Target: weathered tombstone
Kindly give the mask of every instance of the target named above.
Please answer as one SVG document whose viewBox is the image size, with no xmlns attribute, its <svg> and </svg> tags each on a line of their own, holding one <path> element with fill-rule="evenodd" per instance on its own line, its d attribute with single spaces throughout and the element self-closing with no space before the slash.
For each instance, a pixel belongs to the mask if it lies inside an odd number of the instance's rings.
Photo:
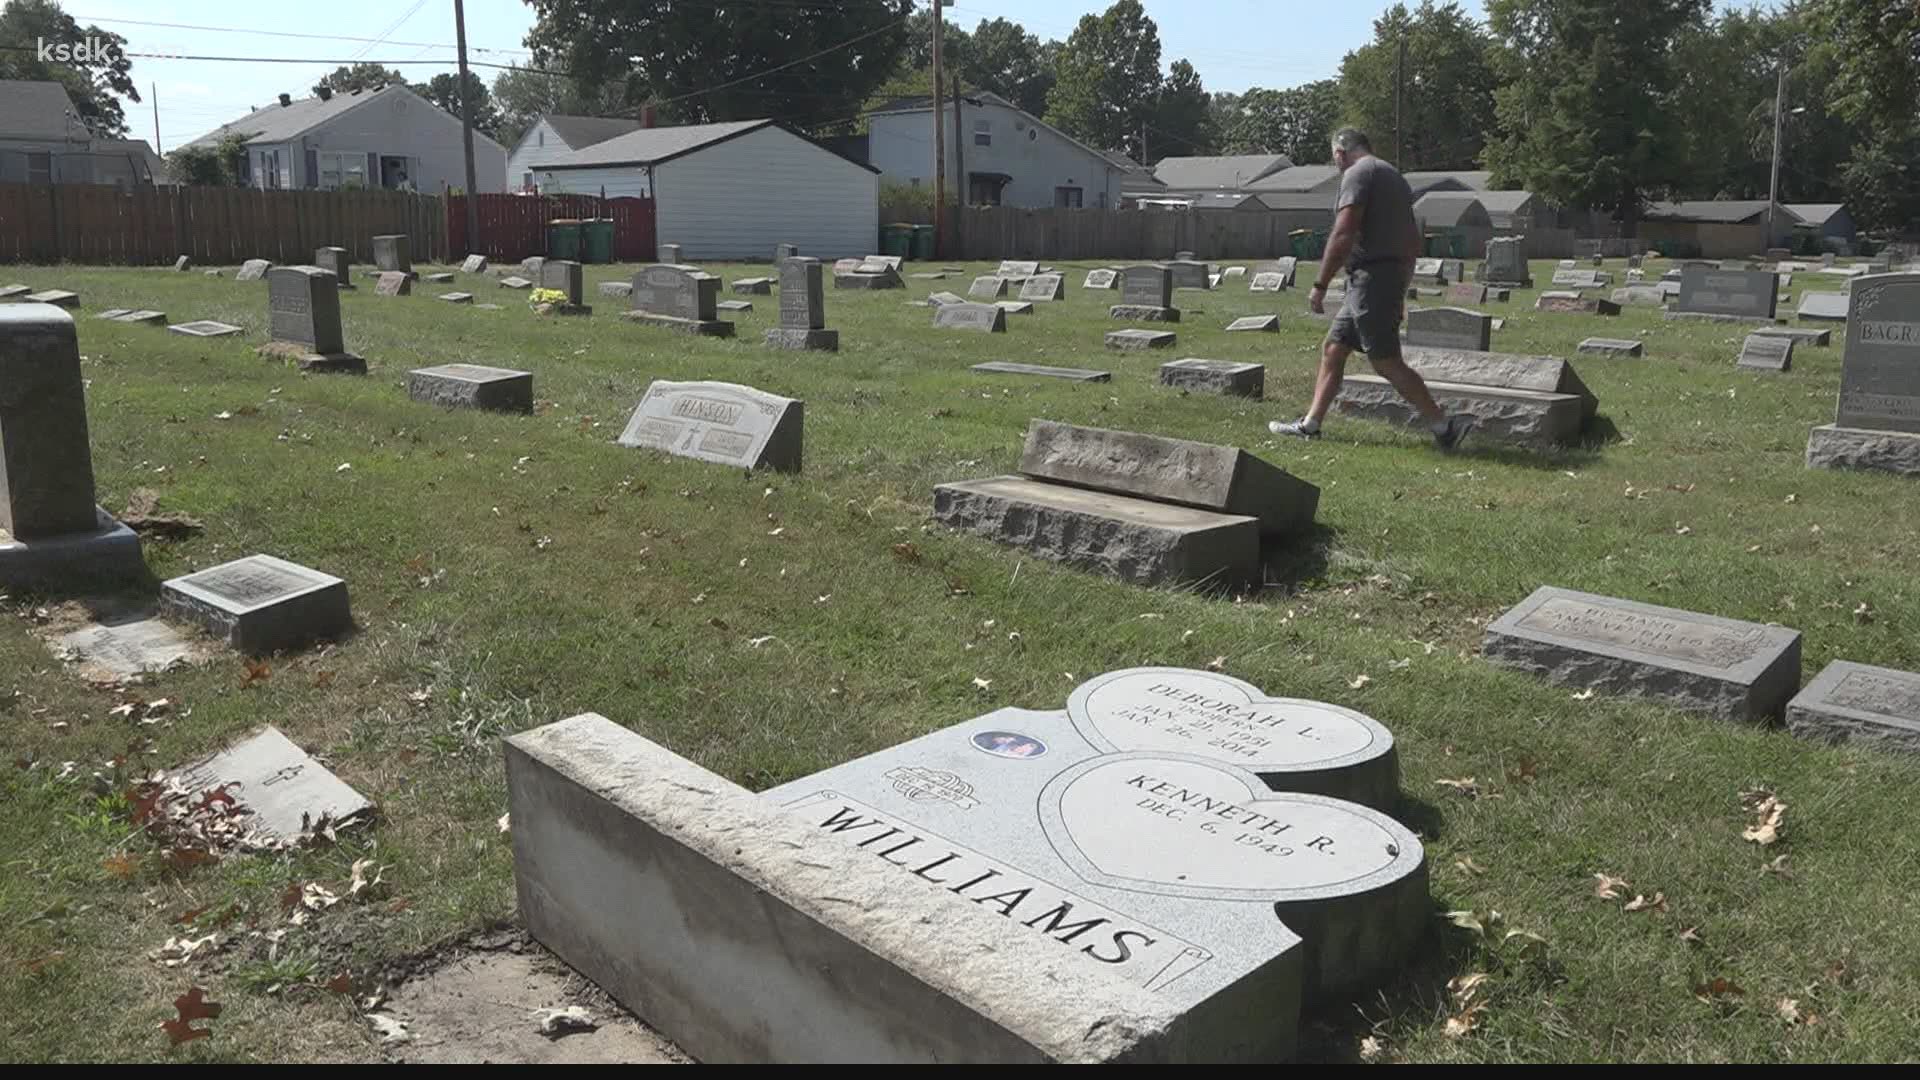
<svg viewBox="0 0 1920 1080">
<path fill-rule="evenodd" d="M 1192 261 L 1188 259 L 1177 259 L 1167 265 L 1173 289 L 1206 289 L 1210 288 L 1208 267 L 1206 263 Z"/>
<path fill-rule="evenodd" d="M 212 320 L 198 320 L 167 326 L 169 332 L 190 336 L 204 338 L 230 336 L 242 333 L 242 328 Z"/>
<path fill-rule="evenodd" d="M 130 311 L 115 318 L 114 321 L 125 323 L 162 326 L 166 326 L 166 317 L 164 312 L 147 309 Z"/>
<path fill-rule="evenodd" d="M 662 265 L 677 266 L 683 263 L 682 245 L 670 243 L 658 243 L 656 249 L 657 262 Z"/>
<path fill-rule="evenodd" d="M 19 284 L 0 287 L 0 301 L 12 300 L 26 295 L 34 291 L 30 285 Z"/>
<path fill-rule="evenodd" d="M 1249 292 L 1280 292 L 1285 287 L 1283 275 L 1277 272 L 1262 272 L 1252 275 L 1249 285 Z"/>
<path fill-rule="evenodd" d="M 1116 288 L 1117 274 L 1115 270 L 1102 268 L 1089 271 L 1083 282 L 1083 289 L 1091 289 L 1110 290 Z"/>
<path fill-rule="evenodd" d="M 984 275 L 975 278 L 969 288 L 968 297 L 975 299 L 990 300 L 1005 297 L 1008 291 L 1008 282 L 1006 278 L 996 275 Z"/>
<path fill-rule="evenodd" d="M 1778 297 L 1778 279 L 1772 271 L 1737 271 L 1714 269 L 1685 269 L 1682 274 L 1680 292 L 1676 304 L 1666 312 L 1666 318 L 1737 322 L 1744 321 L 1772 322 L 1775 317 Z"/>
<path fill-rule="evenodd" d="M 78 293 L 67 290 L 47 290 L 29 294 L 21 298 L 26 303 L 46 304 L 69 309 L 78 308 L 80 304 Z"/>
<path fill-rule="evenodd" d="M 935 306 L 966 303 L 968 302 L 966 298 L 952 292 L 943 290 L 929 295 L 928 304 Z"/>
<path fill-rule="evenodd" d="M 1821 252 L 1821 264 L 1823 268 L 1829 268 L 1834 266 L 1835 262 L 1835 255 L 1832 251 Z"/>
<path fill-rule="evenodd" d="M 1666 290 L 1657 286 L 1645 285 L 1629 285 L 1612 291 L 1611 298 L 1613 303 L 1626 306 L 1664 307 L 1668 294 Z"/>
<path fill-rule="evenodd" d="M 804 403 L 746 386 L 722 382 L 654 382 L 650 385 L 617 442 L 623 446 L 661 450 L 674 455 L 744 468 L 796 472 L 802 467 Z"/>
<path fill-rule="evenodd" d="M 1264 366 L 1259 364 L 1192 358 L 1166 362 L 1160 366 L 1158 378 L 1161 385 L 1187 391 L 1261 399 L 1264 394 Z"/>
<path fill-rule="evenodd" d="M 598 291 L 600 296 L 617 299 L 631 297 L 632 283 L 628 281 L 599 282 Z"/>
<path fill-rule="evenodd" d="M 1182 250 L 1174 252 L 1173 259 L 1177 261 L 1195 261 L 1195 253 L 1190 250 Z"/>
<path fill-rule="evenodd" d="M 264 730 L 224 750 L 166 774 L 169 782 L 177 782 L 196 797 L 210 790 L 224 791 L 248 812 L 245 826 L 269 840 L 293 844 L 315 833 L 362 817 L 373 809 L 373 805 L 271 725 Z"/>
<path fill-rule="evenodd" d="M 1065 292 L 1063 276 L 1057 273 L 1031 275 L 1021 286 L 1018 299 L 1029 302 L 1048 302 L 1065 300 Z"/>
<path fill-rule="evenodd" d="M 375 268 L 383 272 L 398 272 L 412 274 L 410 237 L 405 234 L 375 235 L 372 239 Z"/>
<path fill-rule="evenodd" d="M 1591 337 L 1583 340 L 1578 345 L 1576 351 L 1582 354 L 1635 357 L 1642 356 L 1644 351 L 1643 343 L 1638 340 Z"/>
<path fill-rule="evenodd" d="M 1039 272 L 1039 263 L 1035 261 L 1002 260 L 995 273 L 1006 278 L 1023 280 L 1027 277 Z"/>
<path fill-rule="evenodd" d="M 942 306 L 935 308 L 933 322 L 934 327 L 969 330 L 981 332 L 1006 332 L 1006 310 L 994 304 L 962 303 Z"/>
<path fill-rule="evenodd" d="M 1878 469 L 1908 475 L 1920 474 L 1920 272 L 1868 276 L 1853 281 L 1851 293 L 1852 315 L 1846 325 L 1841 388 L 1835 424 L 1814 428 L 1806 456 L 1809 467 Z"/>
<path fill-rule="evenodd" d="M 195 659 L 196 651 L 189 636 L 162 619 L 150 617 L 120 617 L 106 619 L 63 634 L 57 640 L 56 654 L 82 665 L 82 673 L 91 680 L 97 677 L 86 672 L 88 668 L 99 670 L 110 677 L 121 678 L 166 671 Z"/>
<path fill-rule="evenodd" d="M 533 410 L 533 378 L 531 372 L 473 364 L 455 363 L 412 370 L 408 374 L 408 395 L 411 400 L 451 408 L 462 408 L 531 414 Z"/>
<path fill-rule="evenodd" d="M 996 361 L 973 365 L 969 370 L 985 374 L 1006 374 L 1053 378 L 1083 382 L 1110 382 L 1111 372 L 1084 369 L 1057 367 Z"/>
<path fill-rule="evenodd" d="M 474 295 L 469 292 L 455 291 L 437 295 L 437 299 L 453 304 L 470 305 L 474 303 Z"/>
<path fill-rule="evenodd" d="M 1149 264 L 1127 266 L 1121 273 L 1121 303 L 1110 308 L 1110 318 L 1146 321 L 1180 322 L 1179 309 L 1172 307 L 1173 273 L 1168 267 Z"/>
<path fill-rule="evenodd" d="M 1488 287 L 1482 284 L 1462 282 L 1450 285 L 1445 298 L 1452 304 L 1482 304 L 1488 302 Z"/>
<path fill-rule="evenodd" d="M 1644 259 L 1643 255 L 1637 254 L 1632 254 L 1627 257 L 1627 265 L 1629 269 L 1641 269 L 1644 264 Z"/>
<path fill-rule="evenodd" d="M 1608 299 L 1583 296 L 1579 293 L 1550 291 L 1541 294 L 1536 300 L 1535 310 L 1545 312 L 1618 316 L 1621 311 L 1620 305 Z"/>
<path fill-rule="evenodd" d="M 1744 339 L 1735 367 L 1742 369 L 1770 372 L 1782 372 L 1790 369 L 1794 343 L 1791 339 L 1765 335 L 1751 334 Z"/>
<path fill-rule="evenodd" d="M 789 243 L 781 243 L 776 245 L 773 264 L 777 267 L 786 259 L 798 256 L 799 252 L 797 245 Z"/>
<path fill-rule="evenodd" d="M 892 255 L 880 255 L 875 254 L 865 256 L 862 261 L 867 266 L 883 266 L 896 272 L 902 269 L 904 261 L 903 257 Z"/>
<path fill-rule="evenodd" d="M 1786 338 L 1795 342 L 1797 346 L 1826 347 L 1831 343 L 1831 330 L 1824 328 L 1819 329 L 1778 326 L 1762 326 L 1751 332 L 1755 335 Z"/>
<path fill-rule="evenodd" d="M 770 347 L 799 350 L 838 351 L 838 331 L 824 328 L 824 270 L 818 258 L 792 256 L 780 261 L 779 326 L 765 331 L 763 343 Z"/>
<path fill-rule="evenodd" d="M 1833 743 L 1846 743 L 1909 753 L 1920 752 L 1920 674 L 1838 660 L 1833 662 L 1791 700 L 1786 709 L 1786 726 L 1797 736 Z"/>
<path fill-rule="evenodd" d="M 1229 332 L 1275 332 L 1279 330 L 1280 316 L 1270 314 L 1246 316 L 1234 320 L 1225 328 Z"/>
<path fill-rule="evenodd" d="M 564 293 L 565 299 L 549 306 L 551 313 L 565 315 L 591 315 L 593 309 L 584 303 L 584 286 L 583 265 L 577 261 L 548 258 L 544 263 L 541 272 L 541 288 Z"/>
<path fill-rule="evenodd" d="M 1434 257 L 1423 257 L 1415 260 L 1412 281 L 1419 284 L 1443 285 L 1447 283 L 1440 258 Z"/>
<path fill-rule="evenodd" d="M 339 247 L 320 247 L 315 250 L 314 265 L 334 275 L 336 289 L 354 290 L 358 287 L 351 281 L 352 269 L 350 258 L 346 249 Z"/>
<path fill-rule="evenodd" d="M 1247 268 L 1243 265 L 1232 265 L 1224 268 L 1221 272 L 1221 277 L 1225 278 L 1242 277 L 1247 275 Z"/>
<path fill-rule="evenodd" d="M 1526 670 L 1560 684 L 1658 700 L 1682 708 L 1703 711 L 1727 719 L 1756 721 L 1779 716 L 1800 683 L 1802 638 L 1799 631 L 1545 586 L 1486 627 L 1482 655 L 1496 664 Z"/>
<path fill-rule="evenodd" d="M 1031 315 L 1034 311 L 1033 302 L 1020 300 L 998 300 L 995 305 L 1009 315 Z"/>
<path fill-rule="evenodd" d="M 316 266 L 278 266 L 269 271 L 269 343 L 261 347 L 261 354 L 285 356 L 303 371 L 366 373 L 366 360 L 345 350 L 342 330 L 339 291 L 336 277 L 329 271 Z"/>
<path fill-rule="evenodd" d="M 1409 346 L 1403 349 L 1403 361 L 1426 380 L 1435 399 L 1449 413 L 1465 413 L 1476 420 L 1475 438 L 1531 446 L 1571 443 L 1597 411 L 1597 400 L 1565 360 L 1553 357 Z M 1344 413 L 1412 425 L 1420 417 L 1389 382 L 1375 373 L 1352 373 L 1344 379 L 1335 405 Z"/>
<path fill-rule="evenodd" d="M 1588 269 L 1563 269 L 1556 270 L 1551 280 L 1555 286 L 1574 289 L 1597 288 L 1609 283 L 1610 276 Z"/>
<path fill-rule="evenodd" d="M 773 278 L 767 277 L 749 277 L 737 279 L 731 284 L 731 291 L 737 295 L 772 295 Z"/>
<path fill-rule="evenodd" d="M 1491 316 L 1465 309 L 1443 307 L 1411 310 L 1406 315 L 1406 343 L 1411 345 L 1482 351 L 1490 350 L 1492 333 Z"/>
<path fill-rule="evenodd" d="M 268 270 L 273 265 L 270 261 L 262 259 L 251 259 L 245 261 L 236 273 L 234 281 L 248 281 L 263 280 Z"/>
<path fill-rule="evenodd" d="M 1171 331 L 1153 331 L 1137 329 L 1127 329 L 1107 332 L 1104 341 L 1106 347 L 1126 351 L 1137 351 L 1155 348 L 1171 347 L 1176 342 L 1176 334 Z"/>
<path fill-rule="evenodd" d="M 468 274 L 476 274 L 485 273 L 488 268 L 488 259 L 483 255 L 475 253 L 467 256 L 463 261 L 461 271 Z"/>
<path fill-rule="evenodd" d="M 192 261 L 190 257 L 184 254 L 177 257 L 173 265 L 173 269 L 177 272 L 186 272 L 192 268 Z"/>
<path fill-rule="evenodd" d="M 196 625 L 243 654 L 257 656 L 294 649 L 315 640 L 337 638 L 353 626 L 346 583 L 340 579 L 270 555 L 256 554 L 164 582 L 162 587 L 161 612 L 168 617 Z"/>
<path fill-rule="evenodd" d="M 1846 322 L 1848 317 L 1850 306 L 1849 292 L 1813 291 L 1809 290 L 1802 295 L 1796 311 L 1796 318 L 1806 321 Z"/>
<path fill-rule="evenodd" d="M 1511 288 L 1533 288 L 1533 282 L 1524 252 L 1524 236 L 1494 237 L 1486 243 L 1486 260 L 1478 275 L 1478 280 L 1484 284 L 1505 286 Z"/>
<path fill-rule="evenodd" d="M 719 278 L 677 265 L 654 265 L 637 272 L 632 279 L 631 310 L 621 313 L 621 318 L 695 335 L 729 337 L 735 334 L 734 324 L 717 318 Z"/>
<path fill-rule="evenodd" d="M 716 303 L 716 310 L 737 313 L 751 312 L 754 306 L 750 301 L 738 300 L 723 300 Z"/>
<path fill-rule="evenodd" d="M 1563 258 L 1557 261 L 1556 266 L 1556 270 L 1570 270 L 1576 268 L 1578 264 L 1576 259 L 1572 258 Z"/>
<path fill-rule="evenodd" d="M 402 272 L 388 272 L 382 271 L 375 288 L 375 296 L 406 296 L 411 294 L 412 275 Z"/>
<path fill-rule="evenodd" d="M 135 579 L 145 572 L 137 536 L 96 504 L 77 332 L 72 317 L 58 308 L 32 304 L 0 304 L 0 587 L 63 590 L 71 586 Z"/>
<path fill-rule="evenodd" d="M 517 290 L 529 290 L 533 285 L 533 281 L 521 276 L 513 275 L 501 279 L 498 283 L 498 287 Z"/>
<path fill-rule="evenodd" d="M 542 267 L 546 260 L 543 256 L 528 256 L 521 261 L 521 275 L 536 280 L 540 277 Z"/>
<path fill-rule="evenodd" d="M 875 263 L 862 263 L 852 271 L 843 273 L 836 270 L 833 276 L 835 289 L 854 289 L 877 290 L 904 288 L 906 284 L 897 270 L 888 265 Z"/>
</svg>

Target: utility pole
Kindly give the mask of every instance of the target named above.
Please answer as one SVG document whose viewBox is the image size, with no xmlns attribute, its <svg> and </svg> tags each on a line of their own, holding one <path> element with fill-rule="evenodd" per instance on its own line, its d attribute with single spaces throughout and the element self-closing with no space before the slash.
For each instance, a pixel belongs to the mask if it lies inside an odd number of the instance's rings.
<svg viewBox="0 0 1920 1080">
<path fill-rule="evenodd" d="M 468 87 L 469 72 L 464 24 L 464 0 L 454 0 L 459 89 L 463 130 L 463 143 L 465 174 L 466 248 L 468 252 L 479 251 L 476 175 L 471 94 Z M 448 252 L 449 259 L 460 253 Z"/>
<path fill-rule="evenodd" d="M 962 211 L 967 204 L 967 176 L 964 163 L 964 144 L 960 81 L 957 72 L 950 77 L 953 102 L 953 132 L 956 167 L 957 203 L 954 220 L 954 245 L 949 255 L 956 256 L 965 249 L 962 230 L 964 219 Z"/>
<path fill-rule="evenodd" d="M 943 131 L 944 106 L 942 80 L 942 0 L 933 0 L 932 58 L 934 163 L 935 167 L 933 218 L 936 257 L 943 253 L 944 243 L 943 233 L 945 202 L 945 149 Z"/>
<path fill-rule="evenodd" d="M 1780 168 L 1780 147 L 1783 122 L 1783 105 L 1786 68 L 1784 61 L 1779 61 L 1777 68 L 1776 98 L 1774 108 L 1773 142 L 1769 192 L 1769 206 L 1767 212 L 1768 246 L 1773 246 L 1776 233 L 1775 215 L 1778 198 L 1778 180 Z"/>
<path fill-rule="evenodd" d="M 153 101 L 154 123 L 154 148 L 156 155 L 164 152 L 161 145 L 161 132 L 158 112 L 157 91 L 157 83 L 150 83 L 150 95 Z"/>
<path fill-rule="evenodd" d="M 1407 168 L 1403 156 L 1402 123 L 1402 106 L 1404 94 L 1404 80 L 1407 51 L 1405 31 L 1403 26 L 1398 36 L 1398 58 L 1396 63 L 1394 109 L 1394 167 L 1401 169 Z"/>
</svg>

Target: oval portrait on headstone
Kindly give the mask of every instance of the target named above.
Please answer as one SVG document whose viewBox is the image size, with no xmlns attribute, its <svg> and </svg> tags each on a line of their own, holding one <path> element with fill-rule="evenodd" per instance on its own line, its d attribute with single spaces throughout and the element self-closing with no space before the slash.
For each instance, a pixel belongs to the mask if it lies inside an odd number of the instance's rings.
<svg viewBox="0 0 1920 1080">
<path fill-rule="evenodd" d="M 1007 731 L 985 731 L 973 736 L 971 741 L 976 748 L 995 756 L 1019 759 L 1037 758 L 1045 754 L 1048 748 L 1043 741 L 1035 737 Z"/>
</svg>

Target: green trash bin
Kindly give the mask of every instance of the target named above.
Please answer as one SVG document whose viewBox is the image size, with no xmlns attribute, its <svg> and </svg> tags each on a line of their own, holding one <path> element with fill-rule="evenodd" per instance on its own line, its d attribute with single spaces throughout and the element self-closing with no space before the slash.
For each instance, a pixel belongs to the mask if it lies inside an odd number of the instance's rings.
<svg viewBox="0 0 1920 1080">
<path fill-rule="evenodd" d="M 604 264 L 613 262 L 614 232 L 614 223 L 612 218 L 589 219 L 583 223 L 584 235 L 584 256 L 581 261 L 591 263 Z"/>
<path fill-rule="evenodd" d="M 547 258 L 579 261 L 582 243 L 581 222 L 576 219 L 557 219 L 549 221 Z"/>
<path fill-rule="evenodd" d="M 880 248 L 882 254 L 899 257 L 903 259 L 910 257 L 912 242 L 912 224 L 894 223 L 880 226 Z"/>
<path fill-rule="evenodd" d="M 911 256 L 914 260 L 929 261 L 935 259 L 935 227 L 929 224 L 912 226 Z"/>
</svg>

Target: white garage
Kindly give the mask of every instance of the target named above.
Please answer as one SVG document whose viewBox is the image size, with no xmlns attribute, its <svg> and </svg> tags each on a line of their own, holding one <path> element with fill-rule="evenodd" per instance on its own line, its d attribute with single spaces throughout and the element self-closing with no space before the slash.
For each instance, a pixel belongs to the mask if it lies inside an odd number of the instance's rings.
<svg viewBox="0 0 1920 1080">
<path fill-rule="evenodd" d="M 828 259 L 862 255 L 877 249 L 879 172 L 835 153 L 770 119 L 638 130 L 584 148 L 536 167 L 542 193 L 651 197 L 654 201 L 657 241 L 680 245 L 687 260 L 769 260 L 777 243 L 794 243 L 803 254 Z"/>
</svg>

